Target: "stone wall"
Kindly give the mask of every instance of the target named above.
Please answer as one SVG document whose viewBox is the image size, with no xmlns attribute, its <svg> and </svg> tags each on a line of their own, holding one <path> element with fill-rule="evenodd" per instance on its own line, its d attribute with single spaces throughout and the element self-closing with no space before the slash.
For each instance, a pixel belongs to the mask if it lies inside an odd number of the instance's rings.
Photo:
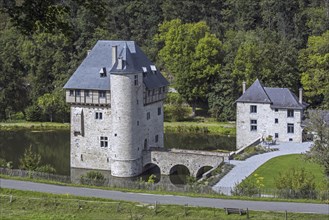
<svg viewBox="0 0 329 220">
<path fill-rule="evenodd" d="M 297 142 L 302 142 L 302 130 L 303 130 L 301 126 L 302 112 L 301 110 L 294 110 L 294 117 L 287 117 L 287 109 L 277 109 L 277 111 L 271 108 L 270 104 L 248 103 L 237 103 L 237 118 L 236 122 L 237 134 L 237 149 L 239 149 L 250 144 L 260 137 L 265 138 L 270 135 L 275 139 L 275 132 L 278 134 L 278 138 L 276 140 L 280 142 L 286 142 L 290 141 Z M 294 124 L 294 133 L 287 133 L 287 124 L 289 123 Z M 257 131 L 251 131 L 251 120 L 257 120 Z M 250 105 L 257 105 L 257 113 L 250 113 Z M 278 119 L 278 123 L 275 123 L 275 119 Z"/>
</svg>

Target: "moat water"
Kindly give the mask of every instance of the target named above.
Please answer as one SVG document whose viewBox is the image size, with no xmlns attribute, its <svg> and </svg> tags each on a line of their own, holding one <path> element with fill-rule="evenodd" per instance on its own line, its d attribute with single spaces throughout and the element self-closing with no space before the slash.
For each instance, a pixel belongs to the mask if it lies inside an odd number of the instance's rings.
<svg viewBox="0 0 329 220">
<path fill-rule="evenodd" d="M 32 146 L 33 151 L 39 153 L 42 157 L 41 164 L 51 164 L 56 169 L 57 174 L 66 175 L 70 175 L 70 134 L 68 130 L 44 131 L 33 131 L 22 130 L 18 131 L 0 131 L 0 158 L 4 158 L 8 161 L 12 161 L 14 169 L 19 167 L 19 160 L 23 155 L 26 148 Z M 214 150 L 218 149 L 225 150 L 235 150 L 235 137 L 231 137 L 211 134 L 195 134 L 173 133 L 165 133 L 165 138 L 164 143 L 166 148 L 172 148 L 196 150 Z"/>
</svg>

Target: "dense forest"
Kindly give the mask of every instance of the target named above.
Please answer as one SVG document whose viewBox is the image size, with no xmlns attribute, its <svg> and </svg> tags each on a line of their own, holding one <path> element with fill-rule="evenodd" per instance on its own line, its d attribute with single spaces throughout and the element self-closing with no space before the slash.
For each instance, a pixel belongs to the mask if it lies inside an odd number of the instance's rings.
<svg viewBox="0 0 329 220">
<path fill-rule="evenodd" d="M 329 108 L 329 0 L 143 0 L 0 0 L 0 120 L 13 119 L 67 121 L 69 113 L 64 100 L 63 85 L 81 62 L 97 40 L 103 39 L 112 40 L 134 40 L 157 65 L 186 102 L 195 107 L 201 106 L 219 120 L 231 120 L 235 118 L 234 102 L 241 93 L 241 82 L 246 81 L 249 86 L 257 77 L 265 86 L 286 87 L 295 92 L 302 86 L 304 90 L 304 100 L 308 102 L 312 108 Z"/>
</svg>

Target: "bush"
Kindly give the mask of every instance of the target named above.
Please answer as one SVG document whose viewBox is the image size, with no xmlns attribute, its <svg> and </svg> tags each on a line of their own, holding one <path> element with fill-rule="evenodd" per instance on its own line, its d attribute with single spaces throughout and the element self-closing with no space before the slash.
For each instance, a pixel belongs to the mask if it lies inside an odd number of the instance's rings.
<svg viewBox="0 0 329 220">
<path fill-rule="evenodd" d="M 32 105 L 25 109 L 25 116 L 27 121 L 41 121 L 42 119 L 42 112 L 40 108 L 36 105 Z"/>
<path fill-rule="evenodd" d="M 1 158 L 0 159 L 0 167 L 7 168 L 11 169 L 12 167 L 12 161 L 6 161 L 5 159 Z"/>
<path fill-rule="evenodd" d="M 189 107 L 180 105 L 165 105 L 164 108 L 164 120 L 167 121 L 181 121 L 187 118 L 191 114 L 191 110 Z"/>
<path fill-rule="evenodd" d="M 35 171 L 39 172 L 48 173 L 54 174 L 56 173 L 56 169 L 51 165 L 49 164 L 47 164 L 36 168 Z"/>
<path fill-rule="evenodd" d="M 97 171 L 90 171 L 86 173 L 85 178 L 87 178 L 93 180 L 104 180 L 105 178 L 103 174 L 101 172 Z"/>
<path fill-rule="evenodd" d="M 177 93 L 169 92 L 169 94 L 168 92 L 165 100 L 165 104 L 174 105 L 182 105 L 184 101 L 182 97 L 181 97 L 179 93 Z"/>
<path fill-rule="evenodd" d="M 283 173 L 279 173 L 279 176 L 275 183 L 276 187 L 279 191 L 279 196 L 285 198 L 315 198 L 315 188 L 314 177 L 311 173 L 306 172 L 304 168 L 298 169 L 292 168 Z"/>
<path fill-rule="evenodd" d="M 249 196 L 249 197 L 257 195 L 258 196 L 260 196 L 260 189 L 264 187 L 263 183 L 263 179 L 265 179 L 257 174 L 253 174 L 255 178 L 248 178 L 244 180 L 239 184 L 237 184 L 234 188 L 232 192 L 233 195 L 238 196 Z"/>
<path fill-rule="evenodd" d="M 19 159 L 20 163 L 20 169 L 27 170 L 35 171 L 39 166 L 41 159 L 41 155 L 32 151 L 32 146 L 28 147 L 30 148 L 25 149 L 25 151 L 23 157 Z"/>
</svg>

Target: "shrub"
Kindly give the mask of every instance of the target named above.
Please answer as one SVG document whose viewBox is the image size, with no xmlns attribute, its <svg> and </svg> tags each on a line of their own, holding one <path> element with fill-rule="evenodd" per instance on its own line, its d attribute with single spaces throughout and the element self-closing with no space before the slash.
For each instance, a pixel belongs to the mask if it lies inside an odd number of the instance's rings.
<svg viewBox="0 0 329 220">
<path fill-rule="evenodd" d="M 188 117 L 191 113 L 191 109 L 188 107 L 180 105 L 165 105 L 164 108 L 164 120 L 167 121 L 181 121 Z"/>
<path fill-rule="evenodd" d="M 7 168 L 11 169 L 12 167 L 12 161 L 6 161 L 5 159 L 1 158 L 0 159 L 0 167 Z"/>
<path fill-rule="evenodd" d="M 298 169 L 292 168 L 283 173 L 279 173 L 279 176 L 275 183 L 281 197 L 288 198 L 313 198 L 316 196 L 315 189 L 314 177 L 311 173 L 306 172 L 304 168 Z"/>
<path fill-rule="evenodd" d="M 30 147 L 26 149 L 25 150 L 25 151 L 22 158 L 20 158 L 20 169 L 27 170 L 32 170 L 32 171 L 36 170 L 39 166 L 41 159 L 41 155 L 32 151 L 32 147 L 30 144 Z"/>
<path fill-rule="evenodd" d="M 258 195 L 258 197 L 260 193 L 260 189 L 264 187 L 263 180 L 264 178 L 258 175 L 259 174 L 254 174 L 254 177 L 256 178 L 248 178 L 244 180 L 239 184 L 237 184 L 234 188 L 232 192 L 233 195 L 238 196 L 253 196 Z"/>
<path fill-rule="evenodd" d="M 25 115 L 27 121 L 41 121 L 42 117 L 42 112 L 40 108 L 36 105 L 32 105 L 25 109 L 25 113 L 26 117 Z"/>
<path fill-rule="evenodd" d="M 90 171 L 86 173 L 85 177 L 92 180 L 104 180 L 105 178 L 103 174 L 101 172 L 97 171 Z"/>
<path fill-rule="evenodd" d="M 51 165 L 49 164 L 47 164 L 36 168 L 35 171 L 39 172 L 48 173 L 54 174 L 56 173 L 56 169 Z"/>
</svg>

